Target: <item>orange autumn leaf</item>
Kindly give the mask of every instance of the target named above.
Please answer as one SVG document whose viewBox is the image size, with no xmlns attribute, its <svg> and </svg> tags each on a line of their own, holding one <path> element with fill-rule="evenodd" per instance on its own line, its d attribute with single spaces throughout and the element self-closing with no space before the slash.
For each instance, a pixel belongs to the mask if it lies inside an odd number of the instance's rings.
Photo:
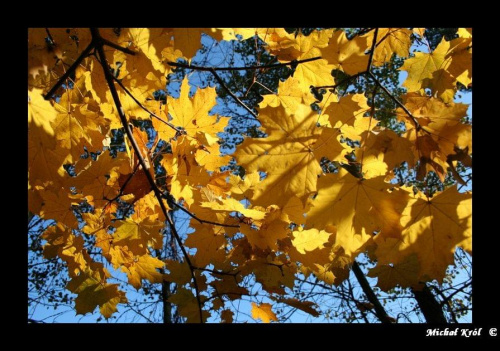
<svg viewBox="0 0 500 351">
<path fill-rule="evenodd" d="M 256 319 L 260 319 L 265 323 L 270 323 L 270 321 L 278 321 L 278 320 L 275 314 L 271 309 L 271 305 L 267 303 L 263 303 L 259 305 L 256 304 L 252 302 L 252 318 Z"/>
</svg>

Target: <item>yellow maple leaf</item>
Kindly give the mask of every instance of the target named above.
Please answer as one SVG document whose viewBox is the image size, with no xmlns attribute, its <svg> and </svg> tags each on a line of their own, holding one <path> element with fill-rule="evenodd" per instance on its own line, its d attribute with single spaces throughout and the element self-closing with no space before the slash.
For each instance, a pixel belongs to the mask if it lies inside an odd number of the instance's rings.
<svg viewBox="0 0 500 351">
<path fill-rule="evenodd" d="M 322 249 L 325 243 L 328 243 L 331 234 L 323 230 L 319 231 L 318 229 L 313 228 L 308 230 L 299 230 L 293 232 L 293 237 L 292 243 L 295 247 L 301 254 L 305 254 L 307 250 L 308 251 L 312 251 L 316 249 Z"/>
<path fill-rule="evenodd" d="M 127 164 L 128 160 L 127 156 L 120 152 L 116 158 L 112 157 L 109 152 L 104 152 L 98 156 L 97 160 L 93 160 L 81 171 L 77 174 L 76 178 L 72 178 L 71 182 L 73 186 L 82 191 L 86 195 L 91 195 L 94 199 L 94 206 L 101 207 L 108 203 L 108 199 L 113 199 L 118 194 L 119 188 L 118 182 L 119 172 L 125 160 L 125 164 Z"/>
<path fill-rule="evenodd" d="M 259 305 L 253 302 L 252 303 L 252 311 L 251 309 L 252 318 L 256 319 L 260 319 L 265 323 L 270 323 L 270 321 L 278 321 L 278 319 L 276 315 L 272 310 L 272 308 L 271 304 L 267 303 L 263 303 Z"/>
<path fill-rule="evenodd" d="M 330 241 L 332 234 L 331 233 L 313 228 L 306 230 L 302 230 L 300 226 L 299 229 L 293 232 L 293 238 L 290 242 L 291 245 L 288 249 L 288 253 L 291 261 L 300 263 L 301 268 L 306 267 L 314 272 L 318 271 L 319 267 L 323 267 L 331 263 L 331 252 L 332 250 Z"/>
<path fill-rule="evenodd" d="M 322 171 L 319 162 L 324 156 L 332 160 L 341 160 L 346 153 L 348 148 L 339 143 L 339 132 L 330 128 L 316 126 L 316 114 L 309 106 L 299 105 L 294 114 L 288 114 L 282 106 L 275 108 L 267 107 L 260 112 L 259 118 L 262 124 L 262 130 L 269 135 L 260 139 L 248 138 L 238 146 L 234 155 L 238 163 L 246 168 L 247 172 L 263 171 L 267 174 L 266 178 L 256 186 L 252 200 L 255 205 L 267 206 L 273 204 L 283 207 L 291 196 L 297 196 L 303 201 L 316 190 L 317 177 Z M 274 194 L 280 194 L 279 198 Z"/>
<path fill-rule="evenodd" d="M 66 71 L 69 66 L 76 60 L 83 50 L 87 47 L 91 40 L 89 28 L 28 28 L 28 85 L 30 88 L 39 88 L 47 92 L 58 80 Z M 50 32 L 50 40 L 45 39 L 49 37 Z"/>
<path fill-rule="evenodd" d="M 275 206 L 270 206 L 266 209 L 266 213 L 260 212 L 260 213 L 265 214 L 265 218 L 259 221 L 254 221 L 254 225 L 256 229 L 249 225 L 243 224 L 240 230 L 247 238 L 251 245 L 264 249 L 269 248 L 273 250 L 277 249 L 277 240 L 287 237 L 289 230 L 288 231 L 289 226 L 288 217 L 280 209 Z"/>
<path fill-rule="evenodd" d="M 399 136 L 391 130 L 387 129 L 383 129 L 375 132 L 364 132 L 362 135 L 363 145 L 355 151 L 356 159 L 362 166 L 362 172 L 365 178 L 370 178 L 385 174 L 390 170 L 404 162 L 408 162 L 409 167 L 415 166 L 415 156 L 412 150 L 413 144 L 408 141 L 408 139 Z"/>
<path fill-rule="evenodd" d="M 208 171 L 212 172 L 217 171 L 222 167 L 228 164 L 231 159 L 230 155 L 221 155 L 219 144 L 215 143 L 213 145 L 207 146 L 211 141 L 206 141 L 203 146 L 199 147 L 195 153 L 195 159 L 198 164 L 203 167 Z M 208 135 L 207 133 L 203 133 L 204 137 Z"/>
<path fill-rule="evenodd" d="M 322 56 L 320 49 L 326 46 L 332 34 L 332 30 L 315 30 L 307 36 L 301 33 L 297 34 L 289 33 L 282 29 L 276 29 L 268 35 L 261 32 L 259 34 L 268 45 L 270 53 L 277 56 L 279 61 L 303 60 Z M 333 85 L 333 79 L 331 75 L 332 66 L 324 59 L 317 60 L 298 64 L 292 76 L 299 82 L 299 86 L 302 91 L 307 91 L 311 85 L 316 86 Z"/>
<path fill-rule="evenodd" d="M 455 80 L 467 87 L 472 84 L 472 37 L 462 37 L 451 40 L 450 44 L 450 48 L 446 54 L 445 59 L 446 60 L 445 65 L 446 69 Z"/>
<path fill-rule="evenodd" d="M 58 256 L 68 265 L 68 272 L 70 277 L 74 277 L 80 272 L 85 270 L 88 266 L 87 261 L 90 261 L 89 256 L 83 248 L 84 242 L 82 237 L 73 235 L 72 230 L 60 224 L 47 228 L 42 235 L 43 240 L 44 239 L 48 241 L 43 247 L 43 254 L 45 258 L 54 258 Z"/>
<path fill-rule="evenodd" d="M 318 182 L 318 195 L 311 203 L 311 208 L 307 214 L 306 222 L 307 226 L 322 229 L 331 224 L 337 228 L 336 242 L 345 249 L 345 253 L 349 256 L 357 251 L 372 238 L 373 234 L 379 231 L 381 236 L 399 237 L 401 233 L 400 214 L 407 202 L 408 194 L 402 190 L 389 192 L 392 185 L 384 182 L 384 176 L 363 180 L 354 177 L 342 168 L 337 174 L 328 174 L 320 178 Z"/>
<path fill-rule="evenodd" d="M 234 211 L 239 212 L 246 217 L 258 220 L 263 219 L 266 215 L 266 213 L 257 209 L 248 209 L 240 202 L 235 199 L 231 198 L 227 198 L 223 199 L 214 199 L 211 201 L 202 202 L 200 205 L 203 207 L 209 208 L 215 211 L 219 211 L 232 212 Z"/>
<path fill-rule="evenodd" d="M 471 239 L 472 225 L 472 195 L 468 193 L 459 193 L 455 185 L 429 198 L 420 193 L 412 197 L 403 212 L 401 221 L 404 227 L 401 239 L 376 237 L 377 248 L 375 252 L 380 264 L 400 264 L 405 257 L 413 253 L 417 254 L 419 266 L 419 280 L 425 281 L 435 279 L 441 282 L 446 272 L 447 267 L 454 262 L 454 253 L 456 246 Z"/>
<path fill-rule="evenodd" d="M 455 86 L 458 79 L 467 86 L 471 83 L 471 53 L 469 49 L 470 39 L 458 38 L 451 42 L 447 41 L 443 38 L 439 45 L 432 52 L 428 53 L 417 52 L 414 57 L 406 60 L 400 69 L 408 72 L 408 76 L 403 85 L 407 88 L 408 92 L 415 92 L 425 88 L 430 88 L 433 94 L 439 97 L 445 102 L 452 102 L 456 88 Z"/>
<path fill-rule="evenodd" d="M 126 33 L 135 49 L 144 55 L 151 63 L 154 68 L 166 76 L 169 72 L 167 70 L 170 66 L 164 64 L 162 58 L 162 53 L 170 42 L 170 37 L 172 33 L 172 30 L 168 28 L 128 28 Z M 180 51 L 176 57 L 180 57 Z M 171 61 L 175 61 L 177 59 L 171 59 Z"/>
<path fill-rule="evenodd" d="M 298 79 L 291 77 L 283 82 L 280 80 L 278 83 L 278 92 L 275 94 L 269 94 L 263 95 L 263 99 L 258 106 L 262 109 L 267 106 L 276 107 L 280 105 L 284 106 L 285 110 L 290 113 L 293 113 L 300 104 L 309 105 L 314 102 L 314 96 L 309 91 L 301 89 L 301 85 Z"/>
<path fill-rule="evenodd" d="M 410 47 L 412 43 L 411 36 L 412 31 L 405 28 L 379 28 L 377 36 L 377 43 L 373 57 L 373 65 L 380 66 L 386 62 L 390 61 L 393 54 L 403 58 L 408 57 Z M 368 44 L 370 48 L 373 41 L 373 36 L 374 30 L 368 34 Z"/>
<path fill-rule="evenodd" d="M 200 320 L 200 315 L 199 306 L 196 298 L 190 290 L 180 287 L 175 293 L 168 298 L 168 301 L 176 305 L 178 309 L 178 313 L 182 316 L 187 318 L 187 323 L 200 323 L 205 322 L 210 315 L 208 311 L 202 310 L 202 320 Z"/>
<path fill-rule="evenodd" d="M 165 259 L 165 267 L 170 272 L 165 275 L 165 280 L 176 283 L 180 286 L 184 285 L 190 282 L 192 278 L 191 275 L 190 268 L 186 261 L 180 262 L 176 260 L 170 259 Z"/>
<path fill-rule="evenodd" d="M 207 34 L 211 36 L 215 39 L 219 41 L 223 38 L 222 34 L 219 29 L 213 28 L 173 28 L 174 43 L 174 47 L 182 52 L 183 57 L 189 60 L 192 58 L 201 47 L 201 34 L 203 33 Z"/>
<path fill-rule="evenodd" d="M 418 288 L 421 284 L 419 281 L 419 264 L 417 254 L 412 254 L 408 256 L 398 264 L 383 265 L 379 263 L 377 266 L 369 270 L 368 276 L 374 278 L 378 278 L 377 286 L 384 291 L 390 290 L 398 285 L 405 288 L 410 287 Z"/>
<path fill-rule="evenodd" d="M 118 290 L 118 284 L 109 284 L 105 282 L 106 276 L 105 271 L 99 266 L 100 269 L 88 269 L 72 279 L 67 285 L 67 289 L 78 295 L 75 301 L 75 309 L 78 314 L 85 314 L 93 311 L 99 305 L 101 314 L 106 318 L 110 318 L 113 313 L 117 311 L 117 303 L 126 303 L 127 299 L 124 292 Z"/>
<path fill-rule="evenodd" d="M 52 219 L 71 228 L 77 228 L 77 220 L 73 212 L 73 205 L 78 205 L 78 199 L 82 197 L 69 194 L 67 190 L 60 188 L 57 192 L 49 190 L 45 190 L 41 192 L 44 203 L 40 215 L 43 219 Z"/>
<path fill-rule="evenodd" d="M 244 276 L 251 273 L 255 275 L 255 279 L 260 283 L 267 292 L 279 294 L 285 294 L 285 291 L 284 287 L 293 288 L 295 280 L 295 275 L 297 271 L 296 265 L 290 262 L 283 254 L 279 256 L 266 255 L 269 251 L 265 251 L 253 250 L 253 253 L 256 255 L 254 260 L 248 261 L 241 268 L 241 272 Z"/>
<path fill-rule="evenodd" d="M 72 160 L 77 160 L 81 155 L 85 153 L 84 146 L 91 144 L 91 140 L 87 133 L 84 122 L 77 117 L 83 116 L 84 115 L 73 113 L 73 109 L 68 105 L 68 110 L 61 104 L 56 105 L 60 112 L 52 123 L 57 141 L 62 148 L 68 149 L 72 157 Z"/>
<path fill-rule="evenodd" d="M 430 170 L 434 170 L 443 181 L 446 174 L 446 170 L 448 166 L 446 162 L 448 156 L 456 153 L 456 147 L 460 150 L 467 150 L 468 154 L 472 152 L 472 138 L 471 125 L 461 123 L 461 119 L 467 115 L 467 105 L 459 103 L 455 104 L 451 103 L 446 104 L 438 99 L 426 96 L 419 95 L 418 93 L 410 93 L 403 97 L 406 106 L 413 116 L 417 118 L 420 128 L 416 127 L 414 122 L 400 109 L 398 109 L 398 115 L 406 122 L 407 132 L 402 136 L 411 142 L 415 158 L 420 160 L 421 164 L 429 165 L 433 168 L 422 169 L 422 176 Z"/>
<path fill-rule="evenodd" d="M 36 185 L 32 187 L 29 181 L 28 182 L 28 209 L 31 213 L 35 214 L 39 214 L 42 206 L 43 204 L 43 200 L 41 197 L 40 192 L 43 188 L 43 187 Z M 29 179 L 29 174 L 28 177 Z"/>
<path fill-rule="evenodd" d="M 410 92 L 419 91 L 422 87 L 422 81 L 426 78 L 432 79 L 433 73 L 439 69 L 441 69 L 445 60 L 445 56 L 450 46 L 449 42 L 443 38 L 437 47 L 431 53 L 416 52 L 414 57 L 407 59 L 400 69 L 408 72 L 408 76 L 403 85 Z"/>
<path fill-rule="evenodd" d="M 161 162 L 170 178 L 170 193 L 178 200 L 184 200 L 188 207 L 194 203 L 194 198 L 199 186 L 206 185 L 210 177 L 204 167 L 201 167 L 194 163 L 194 158 L 190 161 L 188 156 L 182 152 L 180 153 L 165 155 Z"/>
<path fill-rule="evenodd" d="M 246 197 L 250 197 L 249 193 L 253 187 L 259 183 L 260 177 L 258 172 L 249 172 L 245 174 L 244 179 L 241 179 L 240 177 L 230 173 L 228 182 L 231 184 L 231 189 L 230 189 L 232 197 L 236 199 L 241 200 Z"/>
<path fill-rule="evenodd" d="M 113 235 L 113 241 L 114 245 L 126 246 L 136 255 L 141 255 L 147 253 L 147 246 L 151 247 L 155 249 L 161 249 L 163 237 L 159 232 L 164 226 L 163 222 L 156 220 L 154 216 L 139 218 L 135 213 L 131 217 L 124 220 L 117 220 L 114 225 L 116 229 L 115 233 Z"/>
<path fill-rule="evenodd" d="M 287 222 L 292 222 L 296 224 L 301 225 L 305 223 L 305 212 L 307 212 L 308 208 L 307 202 L 305 207 L 303 203 L 297 196 L 292 196 L 288 201 L 281 209 L 282 213 L 284 213 L 287 217 Z"/>
<path fill-rule="evenodd" d="M 159 220 L 165 220 L 164 215 L 156 197 L 154 191 L 150 191 L 148 194 L 142 197 L 134 203 L 134 210 L 138 217 L 141 218 L 157 215 Z M 168 205 L 165 200 L 163 200 L 166 210 L 170 209 Z"/>
<path fill-rule="evenodd" d="M 54 136 L 54 131 L 51 123 L 55 120 L 57 116 L 57 112 L 50 102 L 45 100 L 42 95 L 42 91 L 39 89 L 33 89 L 32 91 L 28 91 L 28 124 L 36 126 L 42 129 L 46 134 L 50 136 Z M 56 144 L 53 141 L 51 146 L 48 142 L 50 139 L 47 138 L 47 143 L 46 147 L 52 147 Z"/>
<path fill-rule="evenodd" d="M 215 106 L 217 94 L 215 88 L 208 87 L 203 89 L 198 89 L 192 98 L 188 97 L 190 89 L 187 76 L 182 83 L 180 91 L 180 97 L 176 99 L 167 96 L 168 112 L 173 116 L 171 123 L 184 129 L 189 136 L 196 138 L 198 132 L 203 132 L 218 140 L 217 133 L 222 132 L 227 125 L 230 118 L 213 116 L 208 115 L 209 111 Z"/>
<path fill-rule="evenodd" d="M 247 295 L 248 291 L 246 288 L 239 286 L 236 280 L 231 276 L 227 275 L 223 275 L 217 278 L 221 280 L 216 280 L 210 283 L 211 286 L 215 288 L 216 293 L 219 297 L 223 295 L 228 297 L 227 298 L 231 300 L 235 300 L 240 299 L 243 295 Z"/>
<path fill-rule="evenodd" d="M 36 89 L 31 92 L 28 90 L 28 159 L 29 181 L 33 185 L 61 184 L 66 171 L 62 167 L 68 157 L 66 152 L 56 148 L 56 143 L 54 130 L 52 124 L 57 117 L 57 111 L 49 101 L 44 100 L 41 94 L 41 90 Z"/>
<path fill-rule="evenodd" d="M 151 283 L 161 283 L 163 279 L 161 274 L 157 270 L 157 268 L 163 268 L 164 264 L 161 260 L 151 256 L 147 253 L 143 255 L 135 255 L 129 250 L 127 246 L 118 246 L 116 245 L 110 249 L 110 254 L 111 262 L 115 269 L 121 268 L 121 270 L 127 274 L 128 281 L 132 286 L 138 290 L 142 287 L 142 279 L 146 279 Z"/>
<path fill-rule="evenodd" d="M 347 39 L 346 32 L 339 30 L 334 32 L 329 41 L 329 45 L 321 49 L 321 56 L 331 64 L 333 68 L 340 69 L 349 75 L 353 75 L 365 71 L 367 68 L 369 56 L 365 55 L 365 51 L 369 48 L 367 38 L 358 36 L 351 40 Z"/>
<path fill-rule="evenodd" d="M 338 101 L 330 100 L 324 109 L 324 110 L 320 119 L 320 124 L 338 128 L 342 127 L 344 125 L 354 126 L 357 119 L 362 117 L 370 108 L 367 103 L 367 97 L 363 94 L 350 94 L 340 98 Z M 330 124 L 321 123 L 327 119 Z M 373 124 L 377 124 L 375 120 Z"/>
<path fill-rule="evenodd" d="M 225 257 L 225 252 L 224 248 L 226 244 L 226 240 L 224 234 L 224 227 L 209 225 L 197 222 L 192 222 L 190 225 L 195 231 L 187 236 L 185 243 L 186 246 L 197 249 L 194 259 L 195 264 L 199 267 L 204 267 L 209 264 L 216 261 L 223 261 Z"/>
<path fill-rule="evenodd" d="M 148 109 L 163 120 L 162 122 L 156 118 L 152 118 L 152 124 L 157 133 L 159 138 L 165 141 L 169 142 L 173 138 L 174 138 L 177 132 L 172 127 L 165 123 L 169 121 L 168 112 L 168 105 L 163 103 L 162 101 L 148 100 L 145 105 L 146 105 Z"/>
</svg>

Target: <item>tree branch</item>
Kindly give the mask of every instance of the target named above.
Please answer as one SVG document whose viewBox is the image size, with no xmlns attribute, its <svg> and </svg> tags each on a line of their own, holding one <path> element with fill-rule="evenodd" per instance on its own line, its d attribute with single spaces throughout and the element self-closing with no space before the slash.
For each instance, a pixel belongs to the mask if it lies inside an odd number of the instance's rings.
<svg viewBox="0 0 500 351">
<path fill-rule="evenodd" d="M 185 134 L 185 131 L 183 131 L 174 126 L 174 125 L 158 116 L 145 107 L 142 103 L 138 101 L 132 93 L 124 86 L 122 82 L 113 75 L 112 76 L 114 81 L 118 83 L 120 87 L 124 90 L 126 94 L 130 96 L 139 107 L 148 113 L 153 117 L 157 119 L 176 131 L 179 135 Z"/>
<path fill-rule="evenodd" d="M 378 33 L 378 28 L 375 28 L 374 39 L 373 37 L 372 47 L 371 47 L 369 59 L 366 71 L 370 71 L 372 63 L 374 53 L 376 45 L 376 41 Z"/>
<path fill-rule="evenodd" d="M 456 316 L 455 311 L 454 313 L 452 304 L 447 298 L 441 290 L 433 286 L 431 286 L 436 293 L 440 295 L 443 300 L 442 301 L 440 305 L 442 306 L 446 305 L 449 311 L 451 316 L 454 323 L 459 323 Z"/>
<path fill-rule="evenodd" d="M 247 70 L 270 69 L 286 66 L 294 66 L 298 64 L 303 63 L 314 61 L 321 59 L 321 57 L 315 57 L 302 60 L 296 60 L 288 62 L 282 63 L 273 64 L 265 65 L 245 66 L 241 67 L 215 67 L 199 66 L 193 65 L 174 62 L 165 62 L 169 65 L 173 67 L 177 67 L 196 70 L 201 71 L 206 71 L 210 72 L 215 71 L 226 71 Z"/>
<path fill-rule="evenodd" d="M 363 291 L 367 297 L 368 300 L 374 305 L 375 313 L 378 319 L 383 323 L 387 324 L 391 324 L 392 322 L 390 318 L 387 314 L 384 308 L 381 304 L 367 280 L 364 274 L 356 261 L 355 260 L 352 266 L 352 270 L 361 286 Z"/>
<path fill-rule="evenodd" d="M 51 89 L 44 97 L 45 100 L 49 100 L 52 96 L 76 69 L 82 61 L 85 58 L 89 55 L 91 51 L 95 46 L 95 44 L 93 40 L 91 42 L 75 61 L 71 66 L 57 82 Z"/>
<path fill-rule="evenodd" d="M 200 323 L 203 323 L 202 314 L 202 305 L 198 286 L 194 272 L 194 267 L 185 248 L 172 220 L 162 200 L 161 194 L 155 183 L 154 179 L 149 170 L 149 166 L 145 161 L 142 155 L 139 147 L 135 139 L 128 123 L 115 87 L 113 83 L 113 77 L 109 69 L 109 68 L 103 47 L 104 44 L 97 28 L 91 28 L 92 37 L 96 47 L 108 86 L 110 90 L 119 116 L 126 133 L 136 153 L 140 163 L 143 168 L 157 199 L 164 215 L 179 246 L 190 269 L 199 309 Z"/>
<path fill-rule="evenodd" d="M 226 275 L 235 277 L 241 271 L 237 271 L 233 273 L 228 272 L 218 271 L 210 269 L 195 267 L 193 268 L 197 270 L 209 272 L 216 275 Z"/>
<path fill-rule="evenodd" d="M 398 100 L 394 95 L 390 93 L 386 87 L 376 78 L 372 72 L 367 72 L 369 77 L 390 97 L 396 104 L 402 108 L 407 115 L 411 118 L 414 123 L 417 130 L 417 131 L 421 129 L 422 129 L 420 125 L 416 119 L 401 101 Z"/>
<path fill-rule="evenodd" d="M 446 324 L 448 323 L 443 313 L 443 311 L 440 305 L 436 300 L 429 287 L 425 284 L 422 290 L 411 289 L 425 318 L 427 323 Z"/>
<path fill-rule="evenodd" d="M 235 101 L 247 111 L 256 119 L 258 119 L 257 115 L 230 90 L 221 78 L 217 73 L 217 71 L 224 71 L 247 70 L 268 69 L 280 67 L 285 66 L 296 66 L 297 64 L 309 62 L 321 59 L 321 57 L 314 57 L 309 59 L 299 60 L 295 60 L 290 62 L 267 65 L 262 65 L 239 67 L 216 67 L 198 66 L 187 64 L 172 62 L 167 62 L 170 66 L 210 72 L 218 82 Z"/>
<path fill-rule="evenodd" d="M 134 51 L 127 48 L 122 47 L 106 39 L 101 37 L 101 41 L 103 45 L 109 46 L 115 49 L 130 55 L 134 55 L 136 54 Z"/>
<path fill-rule="evenodd" d="M 335 89 L 340 86 L 347 82 L 348 82 L 354 79 L 367 73 L 367 71 L 363 71 L 351 76 L 345 78 L 338 83 L 334 85 L 321 86 L 317 86 L 314 88 L 319 89 L 328 89 L 330 88 Z"/>
<path fill-rule="evenodd" d="M 258 119 L 257 115 L 231 91 L 217 73 L 214 69 L 209 70 L 219 83 L 235 101 L 251 114 L 255 119 Z"/>
<path fill-rule="evenodd" d="M 207 224 L 218 225 L 216 226 L 227 227 L 240 228 L 240 225 L 236 225 L 219 223 L 201 219 L 191 212 L 182 206 L 176 203 L 175 201 L 171 200 L 169 202 L 182 211 L 187 214 L 191 217 L 196 220 L 200 223 L 203 224 L 203 223 Z"/>
</svg>

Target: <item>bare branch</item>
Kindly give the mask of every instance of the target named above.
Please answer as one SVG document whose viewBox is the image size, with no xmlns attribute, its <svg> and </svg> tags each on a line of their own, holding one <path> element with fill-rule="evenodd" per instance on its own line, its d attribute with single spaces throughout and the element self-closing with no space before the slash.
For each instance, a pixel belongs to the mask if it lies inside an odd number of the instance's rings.
<svg viewBox="0 0 500 351">
<path fill-rule="evenodd" d="M 367 71 L 370 71 L 372 63 L 374 53 L 376 45 L 376 41 L 378 33 L 378 28 L 375 28 L 374 39 L 373 37 L 372 47 L 371 47 L 369 59 L 367 67 Z"/>
<path fill-rule="evenodd" d="M 101 40 L 104 45 L 109 46 L 115 49 L 130 55 L 134 55 L 136 54 L 134 51 L 127 48 L 122 47 L 106 39 L 101 37 Z"/>
<path fill-rule="evenodd" d="M 394 102 L 404 110 L 407 115 L 411 118 L 414 123 L 417 130 L 417 131 L 421 129 L 422 129 L 420 125 L 416 119 L 401 101 L 398 100 L 394 95 L 389 92 L 387 88 L 383 85 L 381 83 L 374 75 L 372 72 L 368 72 L 368 76 L 389 96 Z"/>
<path fill-rule="evenodd" d="M 174 201 L 170 201 L 168 202 L 172 204 L 176 207 L 187 214 L 194 219 L 203 224 L 203 223 L 215 225 L 223 227 L 227 227 L 240 228 L 240 225 L 235 225 L 219 223 L 201 219 L 191 212 L 182 206 L 178 204 Z"/>
<path fill-rule="evenodd" d="M 235 101 L 251 114 L 254 118 L 258 119 L 257 115 L 230 90 L 214 69 L 211 69 L 210 71 L 219 83 Z"/>
<path fill-rule="evenodd" d="M 79 66 L 83 59 L 87 57 L 95 46 L 95 45 L 94 41 L 91 41 L 91 42 L 87 47 L 80 55 L 71 66 L 44 97 L 45 100 L 49 100 L 52 96 L 76 69 Z"/>
<path fill-rule="evenodd" d="M 345 78 L 338 83 L 334 85 L 321 86 L 317 86 L 314 88 L 319 89 L 328 89 L 330 88 L 335 89 L 340 86 L 354 79 L 367 73 L 367 71 L 363 71 L 351 76 Z"/>
<path fill-rule="evenodd" d="M 139 102 L 131 92 L 124 86 L 122 82 L 113 75 L 112 76 L 114 81 L 118 83 L 119 85 L 126 93 L 128 95 L 134 100 L 139 107 L 148 113 L 153 117 L 159 120 L 176 131 L 179 135 L 185 134 L 185 132 L 179 129 L 169 122 L 156 115 L 156 114 L 152 112 L 144 106 L 143 106 L 141 102 Z"/>
<path fill-rule="evenodd" d="M 201 71 L 206 71 L 210 72 L 215 71 L 226 71 L 247 70 L 270 69 L 286 66 L 294 66 L 298 64 L 314 61 L 321 59 L 321 57 L 315 57 L 302 60 L 296 60 L 288 62 L 282 63 L 273 64 L 265 65 L 245 66 L 239 67 L 215 67 L 199 66 L 187 64 L 172 62 L 165 62 L 170 66 L 196 70 Z"/>
</svg>

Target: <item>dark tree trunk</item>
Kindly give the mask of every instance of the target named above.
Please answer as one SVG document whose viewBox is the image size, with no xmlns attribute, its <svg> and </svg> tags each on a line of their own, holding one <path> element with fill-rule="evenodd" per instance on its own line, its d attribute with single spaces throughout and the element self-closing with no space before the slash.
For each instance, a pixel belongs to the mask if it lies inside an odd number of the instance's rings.
<svg viewBox="0 0 500 351">
<path fill-rule="evenodd" d="M 162 283 L 162 291 L 163 313 L 163 323 L 166 324 L 172 323 L 172 308 L 171 303 L 167 300 L 170 295 L 170 282 L 164 280 Z"/>
<path fill-rule="evenodd" d="M 420 291 L 413 289 L 411 289 L 425 318 L 427 323 L 438 324 L 446 324 L 448 323 L 444 315 L 443 310 L 433 294 L 426 284 L 425 287 Z"/>
<path fill-rule="evenodd" d="M 388 316 L 384 308 L 373 291 L 366 278 L 364 274 L 356 261 L 355 260 L 352 266 L 352 269 L 365 294 L 367 298 L 374 306 L 375 313 L 380 321 L 385 324 L 393 323 L 394 322 L 392 318 Z"/>
</svg>

